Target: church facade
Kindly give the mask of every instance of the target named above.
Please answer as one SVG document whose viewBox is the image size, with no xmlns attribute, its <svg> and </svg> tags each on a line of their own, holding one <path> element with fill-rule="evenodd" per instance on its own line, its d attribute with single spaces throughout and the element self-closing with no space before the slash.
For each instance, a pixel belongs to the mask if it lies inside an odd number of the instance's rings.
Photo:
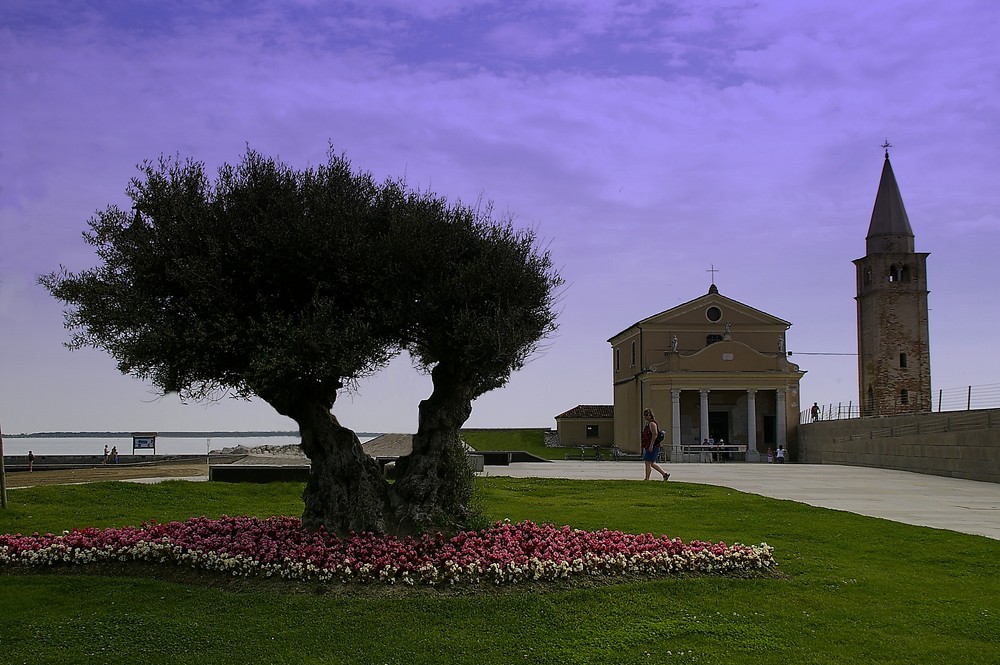
<svg viewBox="0 0 1000 665">
<path fill-rule="evenodd" d="M 713 283 L 707 294 L 637 322 L 609 339 L 612 348 L 614 403 L 614 441 L 624 450 L 639 451 L 643 409 L 652 408 L 659 424 L 667 433 L 664 444 L 673 459 L 679 459 L 682 445 L 695 444 L 710 437 L 730 444 L 747 445 L 747 461 L 761 459 L 770 447 L 794 450 L 799 408 L 799 384 L 804 372 L 787 359 L 785 335 L 791 323 L 722 295 Z"/>
</svg>

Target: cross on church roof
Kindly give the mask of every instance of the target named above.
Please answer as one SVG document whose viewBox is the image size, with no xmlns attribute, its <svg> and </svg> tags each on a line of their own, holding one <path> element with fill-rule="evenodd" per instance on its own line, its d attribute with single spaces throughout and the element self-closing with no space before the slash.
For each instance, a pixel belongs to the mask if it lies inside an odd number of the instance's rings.
<svg viewBox="0 0 1000 665">
<path fill-rule="evenodd" d="M 711 282 L 713 286 L 714 284 L 714 275 L 716 272 L 720 272 L 720 270 L 714 268 L 714 264 L 710 264 L 710 268 L 705 271 L 712 273 L 711 274 Z"/>
<path fill-rule="evenodd" d="M 881 147 L 885 150 L 885 156 L 887 160 L 888 158 L 888 148 L 893 146 L 892 145 L 887 138 L 884 143 L 883 143 Z"/>
</svg>

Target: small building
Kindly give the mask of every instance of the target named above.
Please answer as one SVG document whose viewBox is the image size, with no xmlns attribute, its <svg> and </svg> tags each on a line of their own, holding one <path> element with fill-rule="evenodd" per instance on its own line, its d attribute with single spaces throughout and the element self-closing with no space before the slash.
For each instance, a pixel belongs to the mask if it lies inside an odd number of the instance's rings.
<svg viewBox="0 0 1000 665">
<path fill-rule="evenodd" d="M 579 405 L 555 417 L 557 432 L 560 444 L 564 446 L 589 445 L 611 446 L 614 442 L 614 407 L 610 405 Z"/>
<path fill-rule="evenodd" d="M 608 340 L 612 347 L 614 406 L 614 441 L 625 451 L 639 451 L 643 409 L 652 408 L 660 428 L 668 432 L 664 446 L 673 459 L 680 459 L 682 445 L 695 444 L 710 437 L 730 444 L 747 445 L 747 460 L 757 460 L 770 448 L 782 445 L 793 452 L 798 421 L 800 379 L 805 373 L 787 359 L 785 334 L 791 323 L 722 295 L 713 282 L 707 294 L 637 322 Z"/>
</svg>

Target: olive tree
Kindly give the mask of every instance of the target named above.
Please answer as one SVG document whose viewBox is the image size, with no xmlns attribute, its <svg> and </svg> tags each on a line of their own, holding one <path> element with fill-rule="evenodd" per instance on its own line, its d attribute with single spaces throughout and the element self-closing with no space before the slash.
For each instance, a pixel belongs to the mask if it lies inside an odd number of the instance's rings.
<svg viewBox="0 0 1000 665">
<path fill-rule="evenodd" d="M 397 461 L 395 495 L 398 517 L 403 524 L 418 529 L 436 525 L 460 525 L 466 518 L 473 487 L 472 476 L 458 432 L 471 414 L 473 401 L 483 393 L 505 385 L 512 372 L 522 367 L 541 341 L 555 330 L 554 297 L 562 281 L 554 270 L 548 252 L 539 252 L 533 230 L 517 230 L 509 220 L 495 220 L 489 207 L 449 206 L 440 201 L 437 214 L 419 216 L 410 228 L 419 229 L 420 251 L 408 253 L 410 258 L 430 263 L 436 269 L 422 272 L 413 299 L 414 308 L 407 318 L 407 348 L 420 368 L 431 375 L 433 392 L 419 404 L 418 429 L 413 438 L 413 454 Z"/>
<path fill-rule="evenodd" d="M 467 518 L 471 482 L 457 452 L 457 428 L 467 419 L 472 398 L 502 384 L 553 327 L 552 289 L 560 284 L 545 253 L 537 253 L 533 235 L 427 193 L 408 192 L 401 182 L 376 183 L 368 173 L 355 173 L 347 159 L 331 152 L 325 165 L 300 171 L 249 150 L 237 166 L 224 165 L 211 183 L 201 162 L 166 159 L 144 163 L 127 189 L 131 210 L 111 205 L 91 218 L 85 240 L 96 249 L 100 265 L 75 274 L 63 269 L 40 277 L 41 284 L 66 304 L 66 326 L 73 331 L 69 348 L 91 346 L 109 351 L 120 370 L 184 397 L 200 399 L 225 393 L 244 398 L 256 395 L 296 422 L 312 469 L 304 494 L 304 524 L 340 533 L 461 527 Z M 402 478 L 394 485 L 387 483 L 350 428 L 342 426 L 332 412 L 339 392 L 351 383 L 378 370 L 405 348 L 434 379 L 434 393 L 419 406 L 420 426 Z M 518 285 L 519 274 L 536 287 Z"/>
</svg>

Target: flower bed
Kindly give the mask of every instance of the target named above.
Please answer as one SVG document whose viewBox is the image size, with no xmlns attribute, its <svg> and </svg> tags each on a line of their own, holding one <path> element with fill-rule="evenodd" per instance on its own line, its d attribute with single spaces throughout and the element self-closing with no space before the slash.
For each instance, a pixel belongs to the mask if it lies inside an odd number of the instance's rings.
<svg viewBox="0 0 1000 665">
<path fill-rule="evenodd" d="M 775 567 L 772 548 L 765 544 L 754 546 L 693 541 L 685 545 L 680 539 L 606 530 L 590 532 L 564 527 L 504 521 L 480 532 L 464 532 L 448 539 L 440 534 L 400 539 L 361 533 L 345 539 L 322 531 L 312 532 L 303 529 L 298 518 L 223 517 L 219 519 L 197 518 L 165 524 L 146 523 L 138 527 L 72 530 L 61 534 L 0 535 L 0 565 L 49 566 L 59 564 L 141 561 L 186 566 L 240 576 L 264 575 L 299 580 L 425 585 L 468 583 L 510 584 L 525 581 L 549 581 L 581 576 L 708 574 L 743 574 Z"/>
</svg>

